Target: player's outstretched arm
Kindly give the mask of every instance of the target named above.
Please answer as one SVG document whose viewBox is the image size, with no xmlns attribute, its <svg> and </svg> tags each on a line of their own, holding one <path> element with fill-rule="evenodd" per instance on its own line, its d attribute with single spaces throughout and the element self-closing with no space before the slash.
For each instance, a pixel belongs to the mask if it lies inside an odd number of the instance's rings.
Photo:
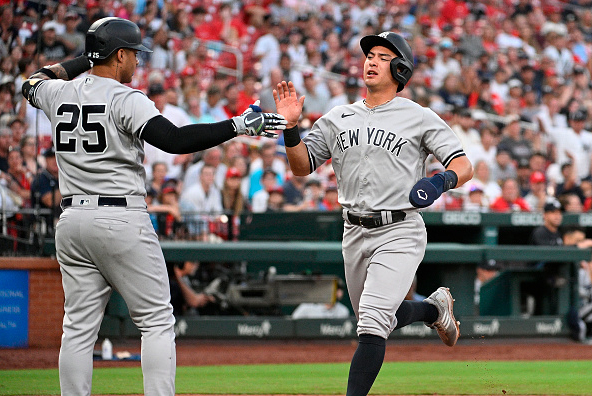
<svg viewBox="0 0 592 396">
<path fill-rule="evenodd" d="M 425 177 L 421 179 L 414 185 L 409 194 L 409 200 L 412 205 L 417 208 L 424 208 L 430 206 L 434 201 L 440 197 L 442 193 L 451 189 L 459 187 L 472 178 L 473 174 L 473 168 L 466 156 L 461 156 L 456 158 L 451 161 L 445 171 L 437 174 L 431 177 Z"/>
<path fill-rule="evenodd" d="M 277 112 L 285 117 L 287 124 L 284 133 L 284 140 L 288 159 L 293 174 L 299 176 L 304 176 L 311 173 L 311 166 L 306 145 L 301 141 L 298 126 L 298 121 L 301 115 L 305 96 L 299 98 L 292 82 L 281 81 L 273 92 Z"/>
<path fill-rule="evenodd" d="M 252 136 L 261 136 L 272 137 L 277 135 L 271 131 L 285 129 L 285 121 L 282 116 L 275 113 L 261 113 L 253 111 L 229 120 L 214 123 L 194 124 L 178 127 L 173 124 L 166 118 L 161 115 L 156 116 L 148 121 L 141 130 L 140 138 L 152 145 L 166 152 L 173 154 L 187 154 L 213 147 L 242 134 Z"/>
</svg>

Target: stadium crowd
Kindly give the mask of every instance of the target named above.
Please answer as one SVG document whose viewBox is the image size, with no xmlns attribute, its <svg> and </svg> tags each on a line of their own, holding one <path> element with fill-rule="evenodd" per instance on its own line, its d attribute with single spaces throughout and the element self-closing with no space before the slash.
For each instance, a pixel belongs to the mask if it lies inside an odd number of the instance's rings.
<svg viewBox="0 0 592 396">
<path fill-rule="evenodd" d="M 411 44 L 416 61 L 412 79 L 400 94 L 434 110 L 457 133 L 475 169 L 475 178 L 463 188 L 449 191 L 427 210 L 506 211 L 541 211 L 550 198 L 558 198 L 566 212 L 579 212 L 592 210 L 592 133 L 588 131 L 592 120 L 592 2 L 587 0 L 565 2 L 536 0 L 440 1 L 418 0 L 246 0 L 173 0 L 75 0 L 58 2 L 8 1 L 0 9 L 0 170 L 2 209 L 13 214 L 19 208 L 50 208 L 56 217 L 60 213 L 55 157 L 51 147 L 51 128 L 45 115 L 25 102 L 20 94 L 22 81 L 40 67 L 80 55 L 84 50 L 84 34 L 93 21 L 106 16 L 124 17 L 137 23 L 152 53 L 139 53 L 140 65 L 130 85 L 146 93 L 163 115 L 178 125 L 219 121 L 242 113 L 252 103 L 260 99 L 263 111 L 276 111 L 271 92 L 280 80 L 293 80 L 299 94 L 307 95 L 300 127 L 303 136 L 318 117 L 337 105 L 355 102 L 365 97 L 362 81 L 363 55 L 358 42 L 363 36 L 389 30 L 403 34 Z M 234 224 L 240 212 L 340 210 L 334 172 L 329 162 L 308 178 L 291 176 L 280 139 L 236 139 L 196 155 L 170 155 L 146 144 L 145 166 L 148 177 L 148 201 L 155 227 L 163 238 L 208 238 L 212 233 L 231 240 L 237 234 L 216 229 L 222 224 Z M 428 160 L 426 174 L 442 171 L 441 164 Z"/>
</svg>

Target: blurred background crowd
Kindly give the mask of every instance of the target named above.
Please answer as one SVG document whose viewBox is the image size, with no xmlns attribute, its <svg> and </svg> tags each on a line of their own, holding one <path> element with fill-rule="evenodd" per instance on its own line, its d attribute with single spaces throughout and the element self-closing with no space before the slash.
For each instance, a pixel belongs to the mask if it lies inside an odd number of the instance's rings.
<svg viewBox="0 0 592 396">
<path fill-rule="evenodd" d="M 351 103 L 366 97 L 362 77 L 364 57 L 358 43 L 361 37 L 392 29 L 406 36 L 415 55 L 415 72 L 401 95 L 432 109 L 448 123 L 460 139 L 475 168 L 475 178 L 462 188 L 448 191 L 429 210 L 508 211 L 541 211 L 550 198 L 557 198 L 566 212 L 589 211 L 592 207 L 592 82 L 592 1 L 492 0 L 481 1 L 371 0 L 190 0 L 182 1 L 150 0 L 22 1 L 0 3 L 0 77 L 0 189 L 3 213 L 18 223 L 21 210 L 45 208 L 58 217 L 60 199 L 51 128 L 45 115 L 26 103 L 20 93 L 22 80 L 41 67 L 83 54 L 85 33 L 94 20 L 107 16 L 117 16 L 137 22 L 152 53 L 139 53 L 140 64 L 130 86 L 144 91 L 162 113 L 176 125 L 215 122 L 239 115 L 258 98 L 264 111 L 276 111 L 271 91 L 282 80 L 292 80 L 299 94 L 307 95 L 300 125 L 302 136 L 319 117 L 336 105 Z M 146 144 L 147 200 L 161 238 L 235 239 L 238 214 L 245 212 L 340 210 L 336 180 L 330 161 L 307 178 L 291 175 L 281 136 L 278 140 L 239 138 L 195 155 L 170 155 Z M 443 169 L 441 164 L 428 159 L 425 172 L 430 175 Z"/>
</svg>

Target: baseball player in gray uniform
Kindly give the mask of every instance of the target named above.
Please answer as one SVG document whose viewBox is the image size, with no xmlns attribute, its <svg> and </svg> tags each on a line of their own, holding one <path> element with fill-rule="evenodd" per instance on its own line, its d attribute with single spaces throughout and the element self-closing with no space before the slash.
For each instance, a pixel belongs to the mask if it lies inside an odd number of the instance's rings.
<svg viewBox="0 0 592 396">
<path fill-rule="evenodd" d="M 460 186 L 471 179 L 473 171 L 460 142 L 451 129 L 432 111 L 397 95 L 409 80 L 413 71 L 413 57 L 411 49 L 403 37 L 392 32 L 362 37 L 360 44 L 365 55 L 363 78 L 368 92 L 365 100 L 335 107 L 315 122 L 309 133 L 301 141 L 297 126 L 305 97 L 298 97 L 292 82 L 278 84 L 274 96 L 278 113 L 284 115 L 288 123 L 284 135 L 287 154 L 293 173 L 300 176 L 309 174 L 331 157 L 337 180 L 340 203 L 343 207 L 344 231 L 342 246 L 348 290 L 358 322 L 357 330 L 359 342 L 350 367 L 347 396 L 367 395 L 381 367 L 385 352 L 385 341 L 393 330 L 420 320 L 435 329 L 446 346 L 454 346 L 459 336 L 459 324 L 453 316 L 453 299 L 447 287 L 441 287 L 422 302 L 404 300 L 418 267 L 424 256 L 427 240 L 425 225 L 417 209 L 429 206 L 446 190 Z M 447 170 L 430 178 L 425 177 L 425 160 L 432 153 Z"/>
<path fill-rule="evenodd" d="M 240 134 L 274 137 L 273 130 L 284 129 L 285 120 L 280 115 L 262 112 L 255 105 L 240 116 L 213 124 L 190 125 L 178 128 L 160 114 L 152 102 L 142 92 L 123 85 L 130 82 L 138 63 L 138 51 L 151 51 L 143 45 L 140 30 L 134 23 L 124 19 L 110 17 L 101 19 L 92 24 L 86 35 L 85 56 L 40 69 L 23 84 L 23 95 L 32 105 L 43 110 L 51 122 L 59 174 L 59 183 L 64 211 L 58 222 L 55 235 L 57 256 L 62 275 L 65 298 L 62 342 L 59 361 L 61 395 L 91 395 L 93 351 L 103 314 L 113 288 L 125 298 L 132 319 L 142 333 L 141 361 L 146 395 L 173 395 L 175 391 L 176 358 L 173 326 L 174 320 L 165 261 L 155 232 L 146 209 L 145 171 L 142 165 L 144 141 L 170 153 L 189 153 L 215 146 Z M 71 80 L 92 67 L 87 77 Z"/>
</svg>

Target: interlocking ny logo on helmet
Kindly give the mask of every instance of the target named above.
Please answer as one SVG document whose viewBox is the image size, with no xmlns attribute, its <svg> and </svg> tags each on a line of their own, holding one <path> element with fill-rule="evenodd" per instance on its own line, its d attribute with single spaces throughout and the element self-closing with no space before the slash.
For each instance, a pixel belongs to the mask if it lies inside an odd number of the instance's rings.
<svg viewBox="0 0 592 396">
<path fill-rule="evenodd" d="M 371 49 L 376 46 L 383 46 L 392 50 L 399 57 L 391 59 L 390 69 L 393 77 L 399 84 L 397 92 L 402 90 L 411 78 L 414 69 L 413 54 L 411 48 L 405 39 L 400 35 L 393 32 L 386 31 L 376 35 L 370 35 L 363 37 L 360 41 L 360 45 L 363 51 L 366 56 Z"/>
<path fill-rule="evenodd" d="M 142 37 L 139 27 L 134 23 L 125 19 L 114 17 L 107 17 L 98 20 L 91 25 L 86 35 L 85 48 L 85 54 L 90 60 L 105 59 L 115 51 L 121 48 L 126 48 L 149 52 L 153 52 L 142 44 Z"/>
</svg>

